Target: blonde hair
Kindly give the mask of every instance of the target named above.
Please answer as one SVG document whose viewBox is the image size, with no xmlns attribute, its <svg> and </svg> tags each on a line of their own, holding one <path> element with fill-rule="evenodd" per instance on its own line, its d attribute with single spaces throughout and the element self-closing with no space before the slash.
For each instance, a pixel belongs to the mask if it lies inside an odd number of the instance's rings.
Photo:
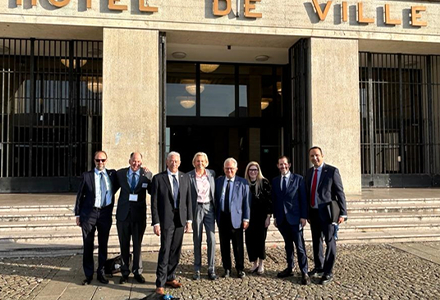
<svg viewBox="0 0 440 300">
<path fill-rule="evenodd" d="M 257 161 L 252 161 L 250 162 L 249 162 L 245 170 L 245 179 L 249 182 L 247 183 L 251 184 L 251 181 L 249 175 L 249 170 L 251 166 L 256 166 L 258 169 L 258 173 L 257 178 L 255 184 L 255 192 L 257 196 L 258 196 L 261 191 L 263 183 L 263 179 L 265 179 L 265 178 L 262 173 L 260 166 Z"/>
<path fill-rule="evenodd" d="M 196 159 L 198 156 L 202 156 L 205 159 L 206 163 L 205 168 L 208 167 L 209 163 L 209 160 L 207 154 L 203 152 L 197 152 L 194 156 L 192 162 L 192 163 L 195 168 L 195 163 Z"/>
</svg>

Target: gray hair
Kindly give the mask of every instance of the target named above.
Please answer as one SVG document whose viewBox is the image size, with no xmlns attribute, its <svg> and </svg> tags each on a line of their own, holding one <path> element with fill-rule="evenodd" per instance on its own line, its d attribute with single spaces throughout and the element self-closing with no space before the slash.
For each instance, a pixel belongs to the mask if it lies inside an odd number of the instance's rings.
<svg viewBox="0 0 440 300">
<path fill-rule="evenodd" d="M 227 158 L 224 162 L 224 167 L 227 163 L 232 162 L 235 166 L 236 169 L 238 165 L 238 164 L 236 160 L 234 158 L 230 157 L 231 158 Z"/>
<path fill-rule="evenodd" d="M 203 152 L 197 152 L 194 156 L 192 162 L 192 163 L 195 168 L 195 163 L 196 159 L 198 156 L 202 156 L 204 158 L 206 162 L 206 166 L 205 166 L 206 168 L 209 164 L 209 160 L 207 154 Z"/>
<path fill-rule="evenodd" d="M 171 156 L 177 156 L 179 159 L 180 161 L 180 155 L 179 153 L 175 151 L 170 151 L 172 152 L 169 152 L 167 156 L 167 160 L 169 160 Z"/>
</svg>

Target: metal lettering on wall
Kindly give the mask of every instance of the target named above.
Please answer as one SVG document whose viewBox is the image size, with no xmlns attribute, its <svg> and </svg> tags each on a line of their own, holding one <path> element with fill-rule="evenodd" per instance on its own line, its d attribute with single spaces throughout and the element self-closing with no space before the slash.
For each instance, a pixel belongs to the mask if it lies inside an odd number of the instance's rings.
<svg viewBox="0 0 440 300">
<path fill-rule="evenodd" d="M 232 9 L 232 0 L 212 0 L 212 12 L 214 16 L 222 17 L 233 13 L 238 17 L 240 16 L 242 9 L 244 18 L 262 18 L 263 14 L 257 11 L 257 5 L 262 0 L 235 0 L 236 8 L 234 13 Z M 333 6 L 337 15 L 340 13 L 341 22 L 349 22 L 349 2 L 343 1 L 339 4 L 333 5 L 333 1 L 328 1 L 325 3 L 319 3 L 318 0 L 310 0 L 314 10 L 320 21 L 325 21 L 331 7 Z M 108 0 L 108 9 L 115 11 L 124 11 L 128 10 L 128 4 L 138 1 L 138 7 L 140 12 L 154 13 L 158 12 L 159 7 L 150 6 L 148 0 Z M 403 15 L 408 10 L 409 25 L 416 27 L 424 27 L 428 25 L 427 21 L 423 20 L 423 13 L 426 12 L 426 7 L 421 5 L 415 5 L 403 10 Z M 392 8 L 390 4 L 385 4 L 383 8 L 383 13 L 382 20 L 384 24 L 394 26 L 402 24 L 402 17 L 396 17 L 400 13 Z M 374 14 L 369 16 L 364 13 L 364 2 L 355 2 L 356 10 L 356 23 L 369 25 L 376 22 Z M 61 8 L 70 4 L 72 0 L 46 0 L 53 6 L 57 8 Z M 37 0 L 16 0 L 16 6 L 22 6 L 25 1 L 32 6 L 37 6 Z M 92 3 L 99 2 L 96 0 L 82 0 L 86 2 L 87 9 L 92 9 Z M 376 21 L 379 25 L 379 16 Z"/>
</svg>

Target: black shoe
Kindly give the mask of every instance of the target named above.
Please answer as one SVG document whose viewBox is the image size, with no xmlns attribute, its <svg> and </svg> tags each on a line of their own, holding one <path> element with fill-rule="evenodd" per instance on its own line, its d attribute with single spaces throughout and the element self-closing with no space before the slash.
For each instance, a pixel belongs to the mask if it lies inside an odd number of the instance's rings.
<svg viewBox="0 0 440 300">
<path fill-rule="evenodd" d="M 200 271 L 196 271 L 193 276 L 193 280 L 200 280 Z"/>
<path fill-rule="evenodd" d="M 227 269 L 226 269 L 224 274 L 223 277 L 224 278 L 229 278 L 230 276 L 231 271 Z"/>
<path fill-rule="evenodd" d="M 292 269 L 288 268 L 286 268 L 286 269 L 278 273 L 277 276 L 279 278 L 283 278 L 291 276 L 293 276 L 293 274 Z"/>
<path fill-rule="evenodd" d="M 120 279 L 119 283 L 122 284 L 124 284 L 128 282 L 128 276 L 122 276 Z"/>
<path fill-rule="evenodd" d="M 237 271 L 237 277 L 241 279 L 245 277 L 246 275 L 244 271 Z"/>
<path fill-rule="evenodd" d="M 314 268 L 312 271 L 308 272 L 308 274 L 310 277 L 317 278 L 321 278 L 324 274 L 323 270 L 321 269 Z"/>
<path fill-rule="evenodd" d="M 93 278 L 94 277 L 87 277 L 82 281 L 82 285 L 89 285 L 91 282 Z"/>
<path fill-rule="evenodd" d="M 211 280 L 216 280 L 217 279 L 217 275 L 214 273 L 208 273 L 208 279 Z"/>
<path fill-rule="evenodd" d="M 301 282 L 302 285 L 309 285 L 311 284 L 311 280 L 309 276 L 307 275 L 309 274 L 302 273 L 302 277 Z"/>
<path fill-rule="evenodd" d="M 109 282 L 110 281 L 106 278 L 104 274 L 98 274 L 97 279 L 100 283 L 104 284 L 108 284 Z"/>
<path fill-rule="evenodd" d="M 321 286 L 322 285 L 326 285 L 333 281 L 333 274 L 327 274 L 323 275 L 320 281 Z"/>
<path fill-rule="evenodd" d="M 145 278 L 140 274 L 135 274 L 134 277 L 135 280 L 140 283 L 145 283 Z"/>
</svg>

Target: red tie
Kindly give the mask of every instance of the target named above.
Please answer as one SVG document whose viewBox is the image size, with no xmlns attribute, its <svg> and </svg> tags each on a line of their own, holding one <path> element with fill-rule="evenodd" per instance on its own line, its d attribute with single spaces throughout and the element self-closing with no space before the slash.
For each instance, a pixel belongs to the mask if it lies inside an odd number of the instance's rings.
<svg viewBox="0 0 440 300">
<path fill-rule="evenodd" d="M 318 172 L 316 168 L 314 171 L 313 182 L 312 182 L 311 199 L 311 207 L 315 207 L 315 195 L 317 183 L 317 178 Z"/>
</svg>

